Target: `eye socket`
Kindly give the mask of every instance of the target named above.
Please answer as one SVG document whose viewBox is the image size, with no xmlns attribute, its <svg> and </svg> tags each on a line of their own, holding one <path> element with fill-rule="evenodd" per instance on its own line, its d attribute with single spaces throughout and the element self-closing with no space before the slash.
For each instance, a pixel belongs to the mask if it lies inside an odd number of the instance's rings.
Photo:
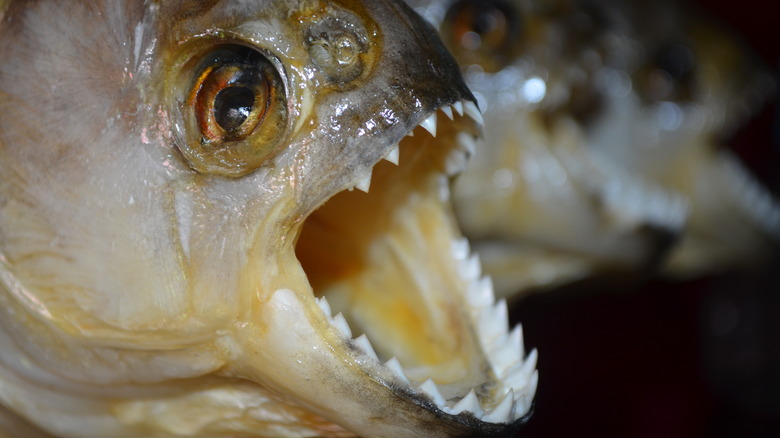
<svg viewBox="0 0 780 438">
<path fill-rule="evenodd" d="M 461 64 L 480 64 L 488 70 L 497 70 L 504 66 L 512 54 L 512 50 L 520 35 L 520 17 L 512 6 L 506 2 L 495 0 L 460 0 L 451 5 L 447 13 L 443 25 L 443 35 L 449 47 L 458 59 Z"/>
<path fill-rule="evenodd" d="M 199 172 L 220 174 L 235 177 L 244 175 L 256 169 L 277 150 L 286 136 L 288 123 L 287 98 L 283 81 L 275 65 L 263 54 L 246 46 L 230 44 L 219 46 L 194 58 L 185 70 L 196 72 L 183 109 L 185 127 L 179 148 L 192 167 Z"/>
</svg>

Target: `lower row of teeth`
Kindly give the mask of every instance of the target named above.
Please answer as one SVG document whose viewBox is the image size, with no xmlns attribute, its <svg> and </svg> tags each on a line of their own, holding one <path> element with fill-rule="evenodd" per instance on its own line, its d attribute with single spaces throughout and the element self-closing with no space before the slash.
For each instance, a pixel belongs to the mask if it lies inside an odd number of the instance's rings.
<svg viewBox="0 0 780 438">
<path fill-rule="evenodd" d="M 462 279 L 467 282 L 466 299 L 483 348 L 487 353 L 494 374 L 499 377 L 502 385 L 493 400 L 481 401 L 473 389 L 461 398 L 444 399 L 436 383 L 430 378 L 421 383 L 410 382 L 403 367 L 394 356 L 383 364 L 402 384 L 410 386 L 414 392 L 425 394 L 442 412 L 453 415 L 469 413 L 481 421 L 493 423 L 510 423 L 528 414 L 538 383 L 538 373 L 536 369 L 537 353 L 535 349 L 525 358 L 521 325 L 509 331 L 506 300 L 495 301 L 492 283 L 489 277 L 481 277 L 479 257 L 470 254 L 468 242 L 464 239 L 453 242 L 453 255 L 458 262 Z M 332 325 L 342 336 L 363 352 L 363 358 L 374 363 L 379 363 L 379 359 L 365 333 L 352 339 L 352 331 L 343 315 L 339 313 L 332 315 L 330 305 L 325 297 L 317 298 L 317 303 Z"/>
</svg>

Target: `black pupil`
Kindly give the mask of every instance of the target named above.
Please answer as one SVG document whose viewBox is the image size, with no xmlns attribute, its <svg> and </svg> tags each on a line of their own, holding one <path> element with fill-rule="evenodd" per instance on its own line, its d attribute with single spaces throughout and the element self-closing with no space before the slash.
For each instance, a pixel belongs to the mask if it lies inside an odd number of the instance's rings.
<svg viewBox="0 0 780 438">
<path fill-rule="evenodd" d="M 216 121 L 225 131 L 229 132 L 237 130 L 244 122 L 247 119 L 253 108 L 255 96 L 252 90 L 243 86 L 232 86 L 225 88 L 218 93 L 215 99 L 214 105 L 214 109 Z"/>
</svg>

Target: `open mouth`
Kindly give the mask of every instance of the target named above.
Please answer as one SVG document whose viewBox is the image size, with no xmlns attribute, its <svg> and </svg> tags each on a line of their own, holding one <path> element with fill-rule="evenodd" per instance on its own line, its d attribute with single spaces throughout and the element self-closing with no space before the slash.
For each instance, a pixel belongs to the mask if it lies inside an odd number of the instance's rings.
<svg viewBox="0 0 780 438">
<path fill-rule="evenodd" d="M 472 101 L 462 101 L 442 107 L 423 121 L 379 162 L 361 183 L 332 197 L 305 221 L 295 250 L 319 304 L 329 323 L 325 341 L 335 350 L 344 350 L 371 378 L 438 415 L 459 415 L 459 423 L 512 423 L 528 414 L 537 384 L 536 351 L 525 356 L 520 326 L 509 331 L 506 301 L 495 302 L 491 280 L 482 276 L 479 259 L 470 253 L 468 242 L 460 234 L 450 207 L 450 178 L 460 173 L 473 149 L 482 124 L 481 114 Z"/>
</svg>

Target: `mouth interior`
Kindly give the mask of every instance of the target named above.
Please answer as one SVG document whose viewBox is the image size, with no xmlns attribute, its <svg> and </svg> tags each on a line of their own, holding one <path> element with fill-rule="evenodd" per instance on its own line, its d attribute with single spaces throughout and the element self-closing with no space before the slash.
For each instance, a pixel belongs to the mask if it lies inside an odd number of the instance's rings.
<svg viewBox="0 0 780 438">
<path fill-rule="evenodd" d="M 463 290 L 466 286 L 459 276 L 452 254 L 452 244 L 460 237 L 449 207 L 447 161 L 457 160 L 460 153 L 465 163 L 465 154 L 457 149 L 455 137 L 465 128 L 458 123 L 441 116 L 436 138 L 420 127 L 399 143 L 400 155 L 399 166 L 383 159 L 374 166 L 369 193 L 354 189 L 343 191 L 329 200 L 306 220 L 296 248 L 297 256 L 317 297 L 326 297 L 334 314 L 342 312 L 355 337 L 366 333 L 381 361 L 396 357 L 403 366 L 410 379 L 420 381 L 432 376 L 439 384 L 462 381 L 471 370 L 480 366 L 471 362 L 482 356 L 475 351 L 479 346 L 467 324 L 468 315 L 464 315 Z"/>
<path fill-rule="evenodd" d="M 461 101 L 431 114 L 404 140 L 373 167 L 369 191 L 345 190 L 330 199 L 304 221 L 295 251 L 319 305 L 329 322 L 329 330 L 323 335 L 334 354 L 345 354 L 379 382 L 403 396 L 413 398 L 420 406 L 458 417 L 468 423 L 512 423 L 528 414 L 538 383 L 535 350 L 525 357 L 521 327 L 509 330 L 506 301 L 496 302 L 491 279 L 482 276 L 478 256 L 470 254 L 469 244 L 459 232 L 450 203 L 450 177 L 461 172 L 474 149 L 476 134 L 482 125 L 482 117 L 474 102 Z M 366 181 L 355 186 L 366 190 Z"/>
</svg>

